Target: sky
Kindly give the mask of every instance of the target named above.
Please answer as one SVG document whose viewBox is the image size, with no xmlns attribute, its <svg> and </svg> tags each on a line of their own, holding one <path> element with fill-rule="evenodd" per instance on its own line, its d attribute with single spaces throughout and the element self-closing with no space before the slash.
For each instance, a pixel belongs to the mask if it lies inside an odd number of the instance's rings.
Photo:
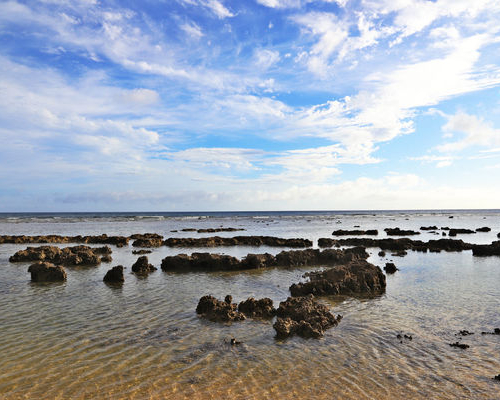
<svg viewBox="0 0 500 400">
<path fill-rule="evenodd" d="M 500 1 L 493 0 L 97 0 L 0 0 L 0 211 L 151 211 L 330 210 L 500 208 Z"/>
</svg>

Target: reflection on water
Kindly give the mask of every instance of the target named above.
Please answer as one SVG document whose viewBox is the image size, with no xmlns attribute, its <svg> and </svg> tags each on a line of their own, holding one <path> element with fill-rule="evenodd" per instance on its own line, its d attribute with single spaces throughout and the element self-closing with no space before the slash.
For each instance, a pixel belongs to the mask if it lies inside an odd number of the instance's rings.
<svg viewBox="0 0 500 400">
<path fill-rule="evenodd" d="M 345 317 L 320 340 L 293 338 L 283 341 L 275 340 L 271 321 L 247 321 L 231 324 L 220 324 L 198 319 L 195 310 L 198 299 L 206 293 L 221 298 L 230 292 L 236 302 L 250 297 L 270 297 L 277 303 L 289 296 L 288 287 L 309 269 L 277 269 L 236 273 L 164 273 L 160 269 L 142 280 L 132 275 L 130 267 L 137 257 L 131 255 L 131 248 L 113 249 L 113 263 L 89 268 L 67 268 L 68 280 L 65 284 L 30 284 L 26 264 L 9 264 L 8 257 L 23 246 L 1 245 L 0 253 L 0 399 L 60 399 L 127 398 L 212 399 L 227 398 L 258 399 L 349 398 L 353 399 L 416 398 L 448 399 L 463 398 L 498 398 L 500 385 L 491 378 L 500 373 L 500 336 L 479 334 L 500 327 L 498 285 L 500 278 L 500 257 L 474 258 L 470 252 L 430 254 L 410 253 L 406 257 L 393 259 L 400 271 L 387 278 L 388 287 L 385 295 L 372 299 L 322 298 L 334 311 Z M 108 268 L 118 263 L 127 267 L 124 287 L 109 287 L 101 281 Z M 471 346 L 466 351 L 447 345 L 460 339 L 455 334 L 463 328 L 476 333 L 459 340 Z M 163 248 L 155 250 L 150 259 L 157 267 L 163 255 L 177 251 Z M 380 258 L 374 249 L 370 261 L 380 266 L 392 257 Z M 239 255 L 249 249 L 225 248 L 224 253 Z M 408 333 L 414 340 L 398 340 L 397 333 Z M 238 346 L 228 344 L 233 336 L 244 343 Z M 289 230 L 298 229 L 295 221 Z M 94 228 L 99 233 L 107 230 Z"/>
</svg>

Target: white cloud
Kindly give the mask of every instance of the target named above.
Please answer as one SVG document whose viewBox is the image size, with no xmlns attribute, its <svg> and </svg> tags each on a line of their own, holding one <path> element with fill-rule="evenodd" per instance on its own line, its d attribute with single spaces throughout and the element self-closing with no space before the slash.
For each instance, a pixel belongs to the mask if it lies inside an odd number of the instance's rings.
<svg viewBox="0 0 500 400">
<path fill-rule="evenodd" d="M 180 25 L 180 28 L 190 37 L 194 39 L 199 39 L 204 36 L 204 35 L 201 29 L 198 25 L 193 22 L 189 22 L 191 23 L 185 23 Z"/>
<path fill-rule="evenodd" d="M 256 49 L 254 52 L 255 64 L 264 71 L 269 68 L 280 60 L 280 56 L 279 52 L 267 49 Z"/>
</svg>

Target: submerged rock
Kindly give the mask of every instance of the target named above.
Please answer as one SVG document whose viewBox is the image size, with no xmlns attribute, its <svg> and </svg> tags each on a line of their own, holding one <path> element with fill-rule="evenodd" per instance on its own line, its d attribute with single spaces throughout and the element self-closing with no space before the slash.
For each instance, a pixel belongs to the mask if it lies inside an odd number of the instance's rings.
<svg viewBox="0 0 500 400">
<path fill-rule="evenodd" d="M 69 243 L 105 244 L 112 244 L 121 247 L 128 245 L 129 238 L 121 236 L 108 236 L 105 234 L 95 236 L 68 236 L 52 235 L 30 236 L 20 235 L 16 236 L 10 235 L 4 235 L 0 236 L 0 244 L 6 243 L 19 244 L 51 243 L 60 243 L 64 244 Z"/>
<path fill-rule="evenodd" d="M 436 226 L 426 226 L 428 227 L 423 226 L 419 228 L 421 229 L 419 230 L 429 231 L 436 230 L 439 228 Z"/>
<path fill-rule="evenodd" d="M 112 259 L 111 255 L 107 254 L 101 257 L 101 262 L 105 262 L 106 263 L 112 262 Z"/>
<path fill-rule="evenodd" d="M 364 260 L 356 260 L 349 263 L 339 265 L 324 271 L 309 272 L 303 276 L 309 278 L 308 282 L 292 284 L 290 290 L 292 296 L 303 296 L 308 294 L 321 295 L 334 295 L 379 294 L 385 292 L 386 282 L 386 278 L 379 267 L 372 264 Z"/>
<path fill-rule="evenodd" d="M 148 250 L 143 249 L 139 250 L 134 250 L 133 249 L 132 254 L 137 255 L 141 255 L 148 254 L 152 253 L 152 250 Z"/>
<path fill-rule="evenodd" d="M 399 270 L 398 269 L 395 265 L 394 263 L 386 263 L 384 270 L 387 272 L 385 273 L 392 274 Z"/>
<path fill-rule="evenodd" d="M 241 245 L 250 246 L 263 246 L 299 248 L 311 247 L 314 244 L 308 239 L 303 239 L 295 238 L 287 239 L 268 236 L 244 236 L 226 237 L 212 236 L 214 237 L 198 238 L 169 238 L 164 241 L 164 245 L 171 247 L 208 247 L 231 246 L 237 246 Z"/>
<path fill-rule="evenodd" d="M 245 315 L 237 310 L 237 304 L 224 301 L 221 301 L 210 295 L 202 297 L 199 301 L 198 305 L 196 309 L 197 314 L 212 321 L 218 322 L 222 322 L 239 321 L 245 320 Z"/>
<path fill-rule="evenodd" d="M 199 229 L 198 228 L 197 233 L 211 233 L 222 232 L 226 232 L 243 231 L 247 229 L 239 228 L 232 228 L 230 227 L 226 228 L 220 227 L 218 228 L 205 228 Z"/>
<path fill-rule="evenodd" d="M 296 334 L 302 337 L 309 338 L 318 338 L 324 335 L 325 330 L 337 325 L 340 321 L 342 317 L 340 315 L 336 317 L 332 314 L 326 306 L 316 301 L 313 295 L 302 297 L 290 297 L 285 301 L 281 303 L 276 313 L 278 317 L 273 327 L 276 331 L 277 338 L 285 338 Z"/>
<path fill-rule="evenodd" d="M 453 343 L 450 343 L 449 345 L 450 347 L 454 347 L 462 349 L 466 349 L 470 347 L 469 345 L 463 343 L 457 342 Z"/>
<path fill-rule="evenodd" d="M 45 261 L 61 265 L 98 265 L 101 261 L 101 257 L 98 255 L 108 255 L 111 253 L 111 249 L 107 246 L 99 248 L 92 248 L 81 244 L 80 246 L 68 247 L 62 249 L 58 247 L 52 246 L 28 247 L 27 249 L 19 251 L 9 258 L 9 262 L 41 261 Z"/>
<path fill-rule="evenodd" d="M 147 256 L 142 256 L 137 259 L 137 261 L 133 264 L 132 269 L 133 273 L 142 274 L 147 274 L 156 270 L 158 269 L 151 264 L 149 264 Z"/>
<path fill-rule="evenodd" d="M 272 318 L 276 314 L 276 310 L 273 306 L 273 301 L 269 298 L 265 298 L 257 300 L 251 297 L 246 300 L 239 303 L 237 310 L 245 314 L 245 316 L 252 318 Z"/>
<path fill-rule="evenodd" d="M 114 267 L 107 271 L 106 275 L 104 276 L 103 281 L 109 283 L 122 283 L 125 281 L 124 274 L 124 267 L 120 265 Z"/>
<path fill-rule="evenodd" d="M 487 227 L 480 227 L 482 228 L 478 228 L 477 227 L 476 232 L 490 232 L 491 230 L 491 228 Z"/>
<path fill-rule="evenodd" d="M 359 235 L 378 235 L 378 230 L 373 229 L 371 230 L 337 230 L 333 232 L 332 231 L 332 235 L 337 236 Z"/>
<path fill-rule="evenodd" d="M 318 239 L 318 246 L 321 248 L 333 247 L 336 242 L 336 240 L 328 238 L 322 238 Z"/>
<path fill-rule="evenodd" d="M 34 282 L 51 282 L 66 281 L 67 277 L 65 270 L 62 266 L 57 266 L 51 263 L 47 262 L 38 262 L 33 264 L 28 268 L 28 272 L 31 273 L 31 280 Z"/>
<path fill-rule="evenodd" d="M 489 334 L 492 335 L 500 335 L 500 328 L 495 328 L 493 332 L 482 332 L 483 335 Z"/>
<path fill-rule="evenodd" d="M 451 230 L 450 228 L 448 235 L 452 237 L 455 236 L 457 236 L 457 234 L 473 234 L 477 232 L 475 231 L 470 229 L 456 228 L 452 228 Z"/>
<path fill-rule="evenodd" d="M 403 257 L 407 255 L 408 254 L 406 250 L 400 250 L 396 251 L 397 252 L 391 254 L 392 256 Z"/>
<path fill-rule="evenodd" d="M 495 241 L 488 245 L 473 245 L 472 248 L 472 252 L 474 256 L 500 256 L 500 241 Z"/>
<path fill-rule="evenodd" d="M 135 234 L 130 237 L 135 240 L 132 244 L 133 247 L 158 247 L 162 246 L 163 242 L 163 236 L 153 233 L 147 233 L 143 234 Z"/>
</svg>

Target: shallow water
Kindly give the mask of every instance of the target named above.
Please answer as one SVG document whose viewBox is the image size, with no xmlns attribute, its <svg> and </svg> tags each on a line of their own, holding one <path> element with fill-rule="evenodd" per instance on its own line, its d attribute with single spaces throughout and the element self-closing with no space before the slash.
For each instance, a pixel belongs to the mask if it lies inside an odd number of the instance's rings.
<svg viewBox="0 0 500 400">
<path fill-rule="evenodd" d="M 401 271 L 387 278 L 387 293 L 374 299 L 322 298 L 335 314 L 343 314 L 343 321 L 319 340 L 294 337 L 281 342 L 275 339 L 271 321 L 247 321 L 231 324 L 214 323 L 198 318 L 195 309 L 199 298 L 208 293 L 222 299 L 229 292 L 238 303 L 250 296 L 271 298 L 277 303 L 287 298 L 290 284 L 298 281 L 305 272 L 317 268 L 277 269 L 231 273 L 166 273 L 159 270 L 142 279 L 130 274 L 130 267 L 137 257 L 131 254 L 132 247 L 118 249 L 113 246 L 113 262 L 96 267 L 67 268 L 68 282 L 61 284 L 32 284 L 27 270 L 28 263 L 9 264 L 8 257 L 26 245 L 0 245 L 0 399 L 60 399 L 126 398 L 217 399 L 221 398 L 266 399 L 340 398 L 365 399 L 431 398 L 442 399 L 499 398 L 500 384 L 491 378 L 500 373 L 500 336 L 479 334 L 500 327 L 500 257 L 473 258 L 471 252 L 427 254 L 409 252 L 405 257 L 379 257 L 376 249 L 371 249 L 370 261 L 380 266 L 392 259 Z M 456 237 L 472 243 L 490 243 L 500 231 L 500 213 L 455 213 L 452 220 L 447 213 L 391 213 L 371 215 L 305 215 L 192 218 L 97 218 L 0 220 L 1 234 L 125 234 L 155 232 L 168 236 L 200 237 L 210 235 L 169 231 L 190 227 L 244 227 L 246 231 L 219 234 L 225 236 L 254 234 L 315 239 L 330 236 L 333 229 L 351 229 L 358 224 L 363 229 L 394 227 L 413 229 L 428 225 L 468 228 L 491 227 L 493 232 Z M 109 287 L 101 281 L 107 270 L 118 263 L 127 267 L 125 284 L 120 288 Z M 280 252 L 275 248 L 227 247 L 203 250 L 242 256 L 250 252 Z M 194 250 L 161 247 L 148 257 L 158 267 L 164 255 Z M 459 339 L 455 334 L 463 328 L 476 333 L 460 340 L 472 346 L 464 351 L 447 345 Z M 411 334 L 414 340 L 397 340 L 397 333 Z M 428 240 L 439 236 L 426 233 L 413 238 Z M 244 344 L 232 347 L 228 342 L 233 336 Z"/>
</svg>

